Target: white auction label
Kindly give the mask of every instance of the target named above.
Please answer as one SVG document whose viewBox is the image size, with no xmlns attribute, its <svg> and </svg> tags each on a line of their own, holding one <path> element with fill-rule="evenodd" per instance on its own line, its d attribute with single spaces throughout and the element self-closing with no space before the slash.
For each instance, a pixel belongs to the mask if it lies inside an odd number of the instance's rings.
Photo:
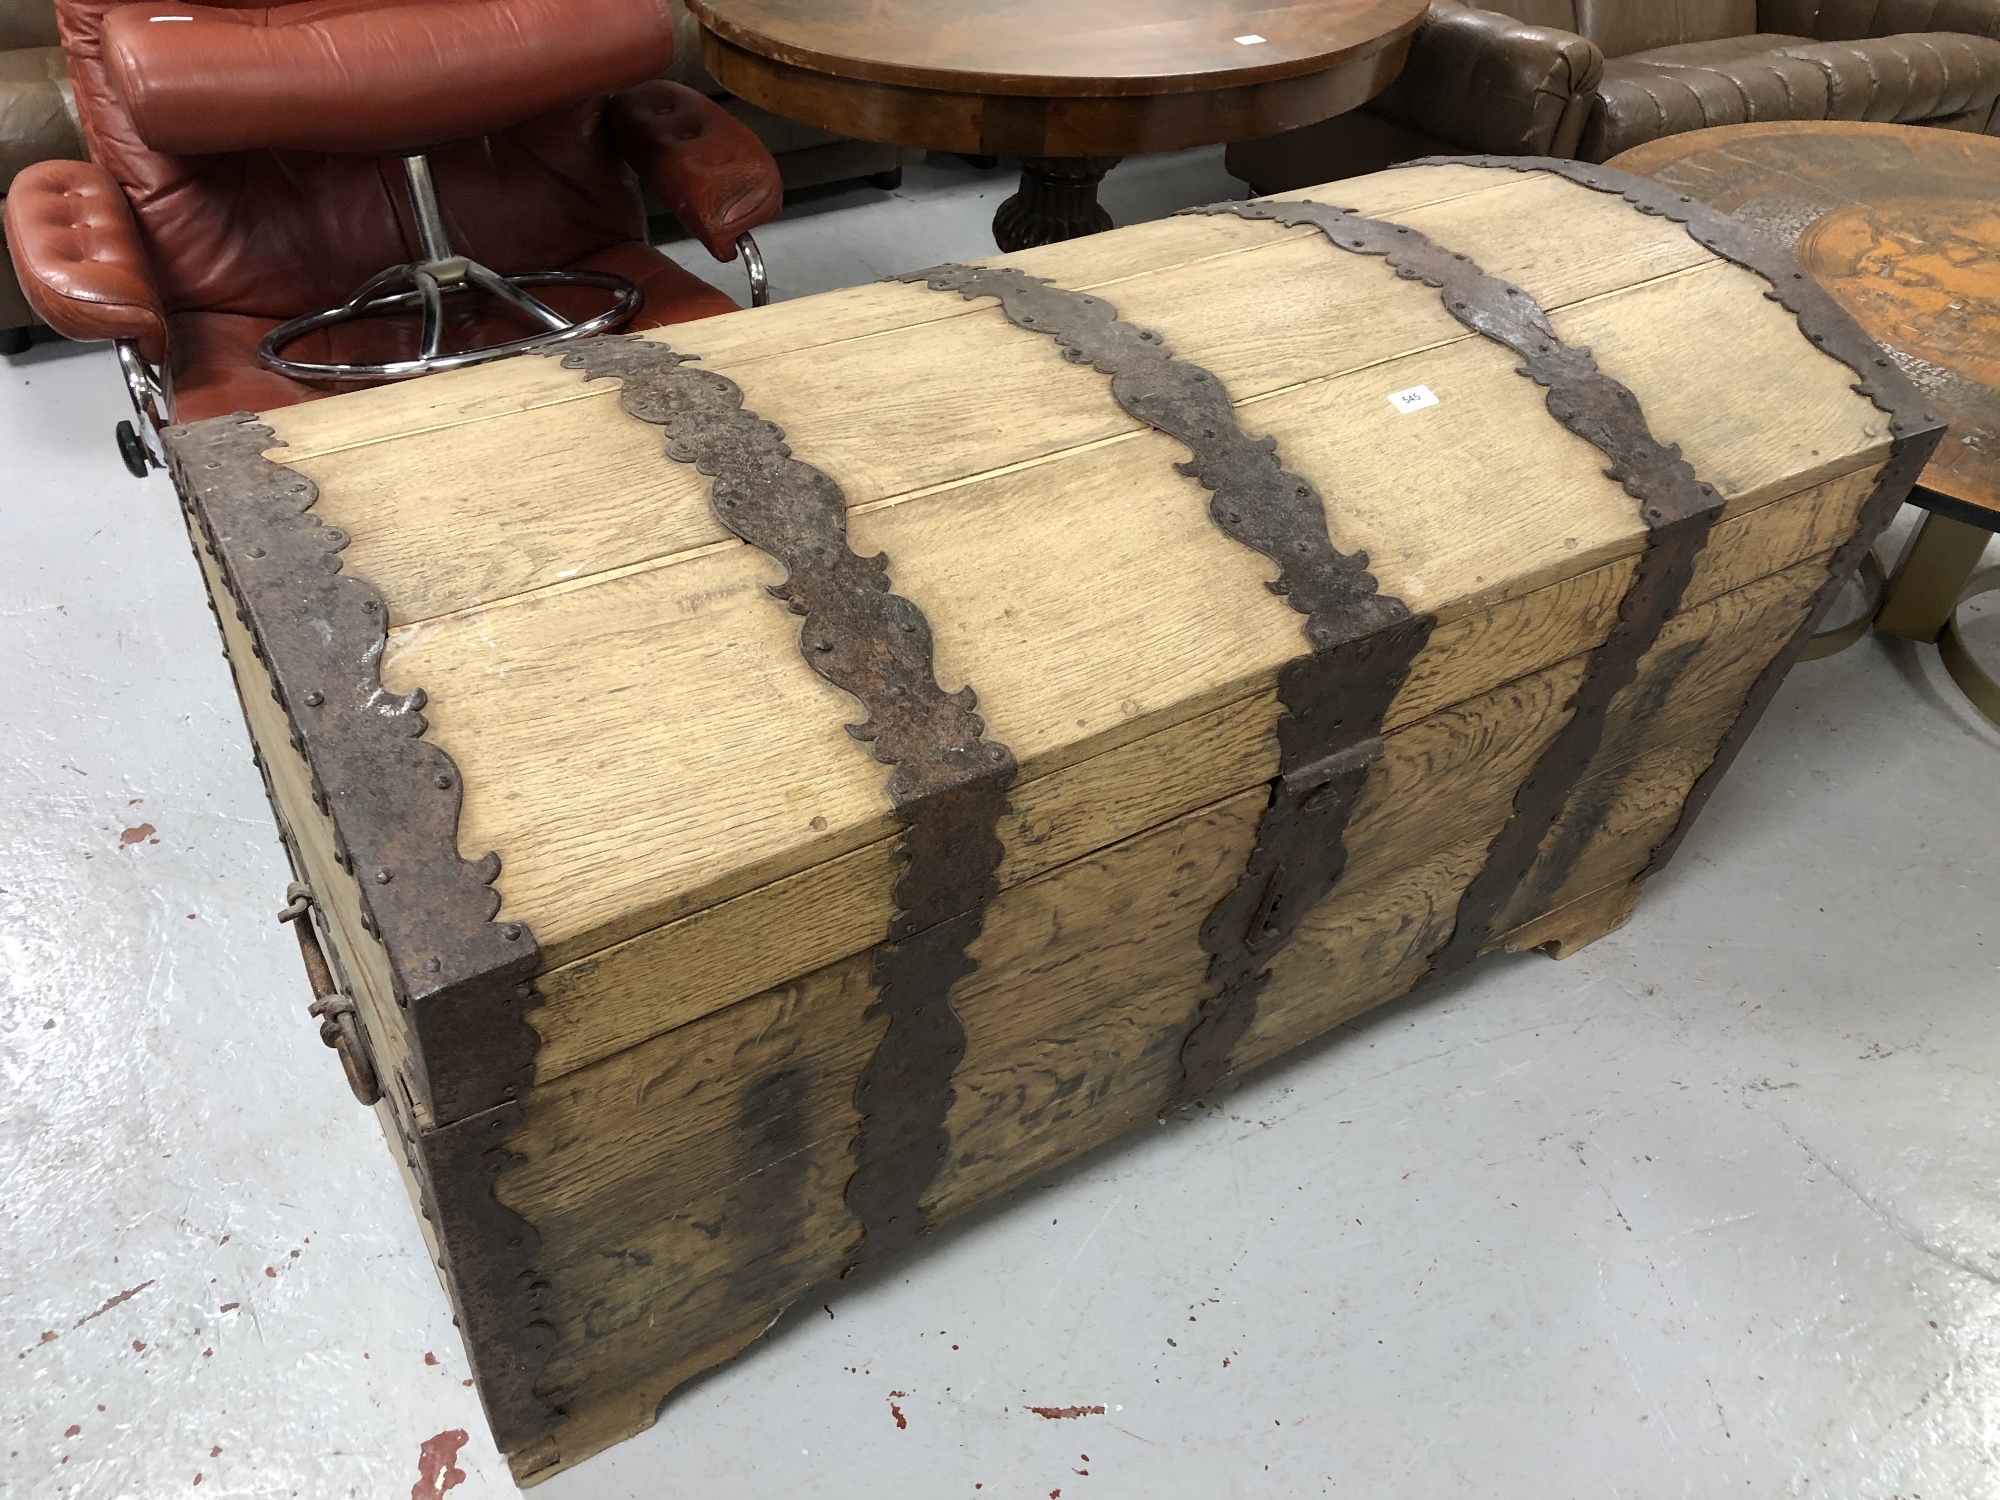
<svg viewBox="0 0 2000 1500">
<path fill-rule="evenodd" d="M 1386 398 L 1396 410 L 1407 414 L 1440 405 L 1439 399 L 1427 386 L 1419 385 L 1390 395 Z"/>
</svg>

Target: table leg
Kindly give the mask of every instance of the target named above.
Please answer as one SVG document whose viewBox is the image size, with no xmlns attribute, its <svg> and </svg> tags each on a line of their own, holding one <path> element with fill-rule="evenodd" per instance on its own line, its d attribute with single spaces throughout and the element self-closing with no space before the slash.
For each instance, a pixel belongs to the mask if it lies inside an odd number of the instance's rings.
<svg viewBox="0 0 2000 1500">
<path fill-rule="evenodd" d="M 1875 628 L 1882 633 L 1927 644 L 1936 642 L 1955 612 L 1962 592 L 1992 537 L 1991 531 L 1933 512 L 1925 517 L 1895 566 Z"/>
<path fill-rule="evenodd" d="M 1066 158 L 1021 158 L 1022 173 L 1019 190 L 999 206 L 992 224 L 995 241 L 1006 252 L 1073 239 L 1113 228 L 1112 220 L 1096 199 L 1099 182 L 1122 158 L 1112 156 Z"/>
</svg>

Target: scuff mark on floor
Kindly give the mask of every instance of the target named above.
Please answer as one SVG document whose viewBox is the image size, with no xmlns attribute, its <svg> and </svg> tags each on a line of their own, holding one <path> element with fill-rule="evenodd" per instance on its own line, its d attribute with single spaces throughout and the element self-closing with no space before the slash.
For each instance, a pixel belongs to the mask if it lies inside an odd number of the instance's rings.
<svg viewBox="0 0 2000 1500">
<path fill-rule="evenodd" d="M 72 1331 L 97 1318 L 155 1284 L 157 1277 L 112 1296 L 94 1311 L 77 1320 L 72 1326 Z"/>
<path fill-rule="evenodd" d="M 448 1491 L 463 1483 L 468 1476 L 454 1463 L 459 1451 L 468 1440 L 469 1434 L 465 1429 L 452 1429 L 439 1433 L 422 1443 L 419 1455 L 419 1476 L 411 1491 L 411 1500 L 439 1500 Z"/>
</svg>

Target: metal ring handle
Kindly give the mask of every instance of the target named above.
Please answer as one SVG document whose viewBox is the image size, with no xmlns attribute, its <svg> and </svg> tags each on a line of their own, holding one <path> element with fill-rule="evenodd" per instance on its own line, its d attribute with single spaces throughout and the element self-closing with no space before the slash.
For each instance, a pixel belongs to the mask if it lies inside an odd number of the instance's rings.
<svg viewBox="0 0 2000 1500">
<path fill-rule="evenodd" d="M 1937 642 L 1942 663 L 1951 677 L 1975 708 L 1991 722 L 2000 725 L 2000 683 L 1971 655 L 1958 628 L 1956 606 L 1950 615 Z M 1975 597 L 2000 590 L 2000 567 L 1977 573 L 1960 593 L 1957 604 L 1961 605 Z"/>
<path fill-rule="evenodd" d="M 308 1013 L 320 1019 L 320 1039 L 337 1053 L 355 1098 L 370 1107 L 381 1099 L 381 1089 L 352 998 L 339 991 L 319 943 L 311 912 L 315 900 L 309 887 L 295 882 L 287 890 L 288 905 L 277 915 L 280 922 L 293 924 L 314 997 Z"/>
<path fill-rule="evenodd" d="M 1867 634 L 1881 608 L 1887 589 L 1887 577 L 1882 565 L 1872 549 L 1862 554 L 1855 576 L 1862 582 L 1866 597 L 1862 611 L 1847 624 L 1815 634 L 1801 653 L 1799 660 L 1805 662 L 1825 659 L 1848 649 Z"/>
</svg>

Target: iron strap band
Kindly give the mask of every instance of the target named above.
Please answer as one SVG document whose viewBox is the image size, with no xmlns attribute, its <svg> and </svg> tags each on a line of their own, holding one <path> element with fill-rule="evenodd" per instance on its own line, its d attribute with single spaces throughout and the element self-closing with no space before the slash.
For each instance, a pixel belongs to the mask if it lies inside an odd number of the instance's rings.
<svg viewBox="0 0 2000 1500">
<path fill-rule="evenodd" d="M 1547 389 L 1546 408 L 1561 425 L 1590 444 L 1610 461 L 1605 473 L 1637 501 L 1648 535 L 1637 571 L 1608 638 L 1592 651 L 1566 720 L 1522 783 L 1509 817 L 1459 901 L 1452 933 L 1432 959 L 1425 978 L 1455 971 L 1479 956 L 1497 919 L 1535 866 L 1544 841 L 1570 804 L 1572 793 L 1601 746 L 1607 711 L 1675 612 L 1722 504 L 1713 487 L 1701 481 L 1675 445 L 1663 444 L 1653 435 L 1636 395 L 1598 367 L 1589 350 L 1565 345 L 1538 303 L 1524 289 L 1488 274 L 1467 256 L 1439 246 L 1414 229 L 1306 200 L 1217 205 L 1199 212 L 1317 227 L 1331 244 L 1354 253 L 1381 257 L 1401 277 L 1437 288 L 1443 307 L 1463 325 L 1520 357 L 1519 373 Z"/>
<path fill-rule="evenodd" d="M 313 799 L 334 824 L 336 857 L 354 878 L 364 925 L 382 944 L 419 1068 L 405 1082 L 423 1092 L 437 1128 L 421 1131 L 390 1089 L 426 1213 L 441 1231 L 445 1274 L 478 1371 L 481 1398 L 501 1449 L 516 1450 L 552 1429 L 559 1414 L 534 1388 L 555 1342 L 531 1268 L 541 1242 L 534 1228 L 494 1198 L 494 1181 L 519 1161 L 503 1144 L 522 1122 L 518 1097 L 531 1083 L 539 1034 L 525 1021 L 541 956 L 532 934 L 522 923 L 496 923 L 498 856 L 468 862 L 459 855 L 460 777 L 449 754 L 424 738 L 423 692 L 391 696 L 379 681 L 389 613 L 378 589 L 340 568 L 348 537 L 311 514 L 319 493 L 308 477 L 263 456 L 279 443 L 272 430 L 244 412 L 166 431 L 169 466 L 199 546 L 215 562 L 310 771 Z M 262 754 L 256 757 L 300 879 L 309 881 Z"/>
<path fill-rule="evenodd" d="M 1791 312 L 1809 341 L 1857 375 L 1853 388 L 1890 417 L 1891 453 L 1858 517 L 1856 530 L 1829 560 L 1826 581 L 1814 596 L 1795 635 L 1758 676 L 1712 761 L 1693 784 L 1675 827 L 1634 879 L 1642 882 L 1670 860 L 1832 607 L 1841 589 L 1900 508 L 1944 435 L 1945 427 L 1909 378 L 1818 283 L 1804 273 L 1791 249 L 1754 231 L 1750 226 L 1661 183 L 1610 168 L 1554 158 L 1471 156 L 1426 158 L 1414 166 L 1458 166 L 1554 175 L 1594 191 L 1622 197 L 1640 212 L 1680 224 L 1703 247 L 1771 283 L 1765 296 Z"/>
<path fill-rule="evenodd" d="M 1221 1078 L 1231 1051 L 1253 1021 L 1271 959 L 1294 937 L 1304 917 L 1337 883 L 1346 863 L 1344 833 L 1372 764 L 1382 755 L 1381 725 L 1435 622 L 1380 592 L 1365 554 L 1342 554 L 1332 543 L 1323 500 L 1311 482 L 1282 468 L 1273 438 L 1252 438 L 1241 429 L 1223 383 L 1209 371 L 1174 356 L 1157 333 L 1120 321 L 1109 302 L 1008 268 L 948 265 L 898 278 L 972 299 L 993 296 L 1014 325 L 1056 338 L 1065 358 L 1109 375 L 1112 395 L 1126 413 L 1184 444 L 1193 457 L 1176 468 L 1212 492 L 1209 511 L 1223 533 L 1275 562 L 1280 576 L 1269 586 L 1302 615 L 1310 653 L 1286 664 L 1278 674 L 1280 769 L 1244 874 L 1204 921 L 1200 940 L 1210 959 L 1205 998 L 1181 1046 L 1181 1074 L 1167 1109 L 1204 1092 Z"/>
<path fill-rule="evenodd" d="M 916 604 L 890 591 L 887 556 L 861 557 L 847 545 L 847 501 L 833 478 L 793 457 L 780 428 L 744 408 L 740 387 L 655 340 L 616 336 L 569 347 L 562 364 L 591 378 L 619 378 L 624 411 L 665 430 L 667 455 L 709 477 L 712 511 L 724 528 L 785 566 L 787 579 L 769 591 L 801 620 L 800 653 L 815 672 L 859 701 L 867 713 L 847 730 L 891 770 L 886 788 L 903 828 L 895 917 L 872 962 L 878 996 L 866 1015 L 890 1023 L 856 1086 L 855 1166 L 844 1200 L 865 1231 L 848 1269 L 905 1245 L 928 1227 L 922 1199 L 949 1152 L 947 1117 L 955 1096 L 950 1081 L 965 1047 L 965 1033 L 947 998 L 952 985 L 977 967 L 966 948 L 981 931 L 984 905 L 994 897 L 1003 850 L 997 830 L 1017 766 L 1008 748 L 985 737 L 972 688 L 946 694 L 933 675 L 931 628 Z"/>
</svg>

